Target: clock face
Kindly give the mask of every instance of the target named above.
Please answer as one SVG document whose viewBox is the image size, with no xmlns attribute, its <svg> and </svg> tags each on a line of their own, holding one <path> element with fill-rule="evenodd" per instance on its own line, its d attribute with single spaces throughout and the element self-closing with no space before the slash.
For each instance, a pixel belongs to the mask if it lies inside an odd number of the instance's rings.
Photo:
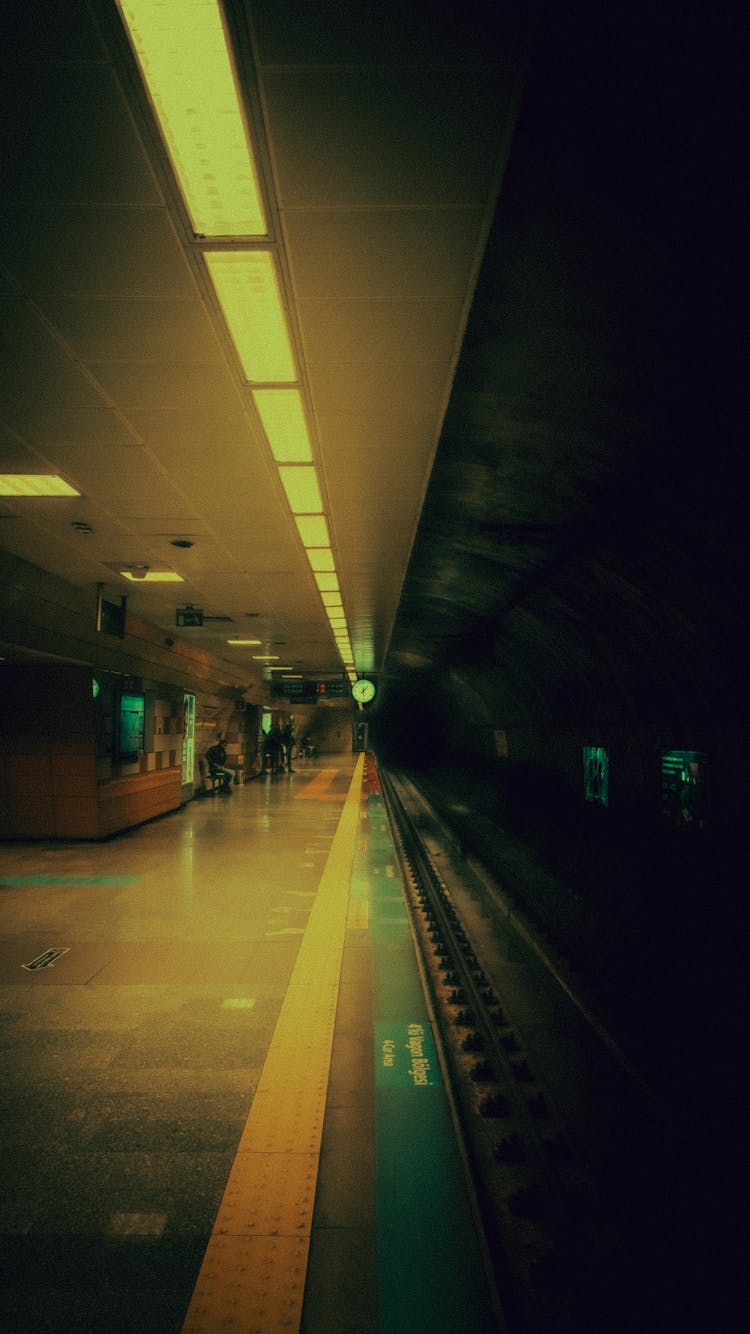
<svg viewBox="0 0 750 1334">
<path fill-rule="evenodd" d="M 353 684 L 351 693 L 355 700 L 360 703 L 369 703 L 374 697 L 376 692 L 376 688 L 372 681 L 365 679 L 360 679 Z"/>
</svg>

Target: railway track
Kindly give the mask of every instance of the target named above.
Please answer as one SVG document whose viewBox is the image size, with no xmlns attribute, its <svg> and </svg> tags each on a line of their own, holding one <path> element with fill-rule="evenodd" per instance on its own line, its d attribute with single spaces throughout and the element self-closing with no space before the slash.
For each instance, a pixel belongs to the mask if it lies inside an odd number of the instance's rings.
<svg viewBox="0 0 750 1334">
<path fill-rule="evenodd" d="M 476 886 L 458 886 L 428 831 L 434 829 L 434 814 L 409 780 L 381 773 L 381 784 L 401 862 L 404 886 L 453 1106 L 502 1311 L 502 1328 L 510 1334 L 570 1334 L 574 1331 L 627 1329 L 624 1294 L 620 1322 L 612 1323 L 614 1305 L 623 1284 L 620 1221 L 609 1216 L 591 1165 L 568 1134 L 537 1058 L 529 1052 L 522 1023 L 513 1013 L 518 1001 L 490 956 L 487 921 L 479 907 L 467 912 L 465 904 L 476 901 Z"/>
</svg>

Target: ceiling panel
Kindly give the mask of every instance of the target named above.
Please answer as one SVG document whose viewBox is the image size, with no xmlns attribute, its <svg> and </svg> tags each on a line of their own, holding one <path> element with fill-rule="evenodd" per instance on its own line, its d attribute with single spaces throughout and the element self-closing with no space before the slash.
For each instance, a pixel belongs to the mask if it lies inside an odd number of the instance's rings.
<svg viewBox="0 0 750 1334">
<path fill-rule="evenodd" d="M 51 408 L 36 407 L 27 413 L 25 418 L 27 435 L 39 442 L 39 449 L 52 460 L 65 457 L 65 447 L 72 447 L 95 451 L 117 446 L 139 447 L 141 443 L 124 418 L 112 407 L 102 405 L 92 409 L 79 409 L 62 406 Z"/>
<path fill-rule="evenodd" d="M 0 34 L 4 55 L 8 62 L 23 61 L 56 61 L 63 55 L 71 61 L 104 60 L 107 53 L 97 28 L 93 21 L 86 0 L 60 0 L 54 4 L 41 7 L 37 4 L 7 5 L 0 8 Z"/>
<path fill-rule="evenodd" d="M 154 176 L 144 156 L 132 121 L 124 112 L 122 96 L 112 70 L 105 66 L 47 65 L 35 87 L 33 99 L 27 99 L 28 71 L 5 70 L 0 86 L 0 114 L 6 132 L 11 138 L 6 185 L 8 195 L 31 204 L 100 204 L 151 206 L 161 203 Z M 24 103 L 24 116 L 18 116 L 15 108 Z"/>
<path fill-rule="evenodd" d="M 57 300 L 46 298 L 44 304 L 45 314 L 71 348 L 85 360 L 132 359 L 154 359 L 166 361 L 218 361 L 222 357 L 214 328 L 202 303 L 197 300 L 114 300 L 103 298 L 95 300 Z"/>
<path fill-rule="evenodd" d="M 434 449 L 437 433 L 434 406 L 425 404 L 420 411 L 417 405 L 396 412 L 383 403 L 382 410 L 367 413 L 347 410 L 334 411 L 320 410 L 316 417 L 327 464 L 338 467 L 355 456 L 362 461 L 362 466 L 368 469 L 378 465 L 378 460 L 369 456 L 384 449 L 383 466 L 387 466 L 389 450 L 400 449 L 400 441 L 410 439 L 410 452 L 429 457 Z"/>
<path fill-rule="evenodd" d="M 230 402 L 238 397 L 238 390 L 228 368 L 220 363 L 161 362 L 151 361 L 98 362 L 92 360 L 88 367 L 109 396 L 126 412 L 131 408 L 140 409 L 170 408 L 183 409 L 187 406 L 207 410 L 217 402 Z"/>
<path fill-rule="evenodd" d="M 459 300 L 405 301 L 381 299 L 319 302 L 302 302 L 299 306 L 299 321 L 307 362 L 311 367 L 320 362 L 384 361 L 440 361 L 449 363 L 455 351 L 457 330 L 460 326 L 463 306 Z"/>
<path fill-rule="evenodd" d="M 482 238 L 483 214 L 479 209 L 449 207 L 432 210 L 404 208 L 386 210 L 358 209 L 350 212 L 324 207 L 318 210 L 295 212 L 285 211 L 282 218 L 295 294 L 298 301 L 363 299 L 370 297 L 401 300 L 453 298 L 467 300 Z"/>
<path fill-rule="evenodd" d="M 276 0 L 255 0 L 247 9 L 260 65 L 316 64 L 427 63 L 441 65 L 444 70 L 469 62 L 475 66 L 490 64 L 498 71 L 517 57 L 521 27 L 511 5 L 499 3 L 493 6 L 466 4 L 460 8 L 432 0 L 414 0 L 407 6 L 400 0 L 379 0 L 375 2 L 332 6 L 329 0 L 307 0 L 304 6 L 280 3 Z"/>
<path fill-rule="evenodd" d="M 81 207 L 32 208 L 21 205 L 12 208 L 0 206 L 0 223 L 3 233 L 3 265 L 14 285 L 37 298 L 44 312 L 44 295 L 71 296 L 195 298 L 195 285 L 187 259 L 178 245 L 173 225 L 164 209 Z"/>
<path fill-rule="evenodd" d="M 161 406 L 152 410 L 128 409 L 128 420 L 143 440 L 167 466 L 191 466 L 198 460 L 209 460 L 215 469 L 218 460 L 227 457 L 227 452 L 250 447 L 248 419 L 241 410 L 230 410 L 231 404 L 220 402 L 210 409 L 185 409 L 180 406 L 165 412 Z M 229 462 L 232 466 L 235 460 L 230 454 Z"/>
<path fill-rule="evenodd" d="M 496 173 L 497 129 L 506 100 L 499 80 L 477 82 L 473 69 L 453 68 L 449 78 L 438 79 L 430 66 L 371 65 L 357 68 L 265 70 L 263 84 L 281 209 L 324 204 L 329 207 L 415 206 L 483 205 L 487 180 Z"/>
<path fill-rule="evenodd" d="M 364 374 L 359 364 L 316 365 L 311 374 L 311 388 L 315 411 L 322 413 L 346 409 L 377 413 L 382 408 L 406 412 L 410 409 L 427 410 L 430 406 L 437 429 L 440 424 L 443 401 L 450 387 L 451 376 L 448 367 L 442 363 L 409 363 L 369 363 Z"/>
</svg>

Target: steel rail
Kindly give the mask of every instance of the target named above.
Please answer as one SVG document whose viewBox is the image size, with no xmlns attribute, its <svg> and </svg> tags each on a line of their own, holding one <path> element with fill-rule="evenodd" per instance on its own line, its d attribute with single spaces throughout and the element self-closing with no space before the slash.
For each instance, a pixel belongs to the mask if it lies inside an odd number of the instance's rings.
<svg viewBox="0 0 750 1334">
<path fill-rule="evenodd" d="M 522 1045 L 485 971 L 478 952 L 408 810 L 408 794 L 401 779 L 380 770 L 381 787 L 396 846 L 402 861 L 402 876 L 414 937 L 422 956 L 422 975 L 437 1028 L 436 1035 L 452 1085 L 452 1095 L 503 1309 L 510 1334 L 565 1334 L 580 1327 L 581 1310 L 585 1305 L 583 1248 L 589 1263 L 596 1263 L 598 1242 L 590 1213 L 595 1189 L 584 1168 L 576 1164 L 547 1096 L 535 1077 Z"/>
</svg>

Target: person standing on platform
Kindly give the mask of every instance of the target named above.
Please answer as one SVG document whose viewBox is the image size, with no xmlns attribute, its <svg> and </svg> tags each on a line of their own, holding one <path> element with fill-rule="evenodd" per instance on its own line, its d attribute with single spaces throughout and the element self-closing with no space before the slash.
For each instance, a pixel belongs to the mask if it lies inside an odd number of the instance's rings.
<svg viewBox="0 0 750 1334">
<path fill-rule="evenodd" d="M 282 771 L 286 762 L 287 773 L 293 773 L 292 762 L 292 753 L 294 748 L 295 738 L 292 718 L 285 723 L 281 733 L 283 746 Z"/>
<path fill-rule="evenodd" d="M 221 735 L 219 735 L 215 743 L 206 751 L 205 759 L 208 764 L 210 773 L 218 776 L 222 779 L 221 791 L 230 793 L 234 780 L 234 771 L 226 765 L 227 755 L 225 746 Z"/>
<path fill-rule="evenodd" d="M 266 774 L 269 764 L 272 776 L 278 775 L 283 769 L 283 743 L 281 729 L 278 723 L 274 721 L 264 739 L 263 748 L 261 773 Z"/>
</svg>

